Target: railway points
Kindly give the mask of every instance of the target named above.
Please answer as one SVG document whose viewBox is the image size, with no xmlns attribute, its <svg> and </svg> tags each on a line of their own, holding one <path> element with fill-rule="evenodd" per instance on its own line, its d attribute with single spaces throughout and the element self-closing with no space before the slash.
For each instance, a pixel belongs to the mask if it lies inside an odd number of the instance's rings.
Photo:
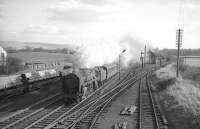
<svg viewBox="0 0 200 129">
<path fill-rule="evenodd" d="M 14 124 L 16 128 L 19 127 L 27 128 L 31 128 L 37 125 L 38 123 L 41 127 L 40 123 L 45 121 L 50 124 L 50 123 L 58 118 L 64 113 L 68 111 L 69 109 L 73 107 L 73 105 L 69 106 L 65 106 L 64 103 L 53 110 L 51 107 L 52 106 L 46 105 L 46 106 L 47 107 L 42 107 L 42 105 L 38 106 L 38 110 L 36 107 L 34 108 L 33 107 L 39 103 L 39 102 L 33 105 L 28 107 L 28 108 L 21 110 L 6 118 L 1 121 L 2 123 L 2 127 L 5 128 L 10 128 L 14 126 Z M 106 82 L 104 87 L 104 89 L 102 85 L 101 89 L 102 89 L 100 94 L 104 92 L 107 87 L 107 89 L 112 88 L 108 85 L 114 84 L 116 80 L 116 77 L 113 78 Z M 12 116 L 15 121 L 10 121 L 11 118 L 12 120 Z M 47 111 L 46 109 L 48 109 L 47 106 L 49 106 L 49 109 L 50 109 L 52 109 Z M 7 122 L 9 121 L 12 123 L 8 123 L 5 125 L 6 121 Z M 48 125 L 48 124 L 46 125 L 43 124 L 44 127 Z M 14 119 L 16 117 L 19 119 Z M 29 113 L 24 113 L 24 112 L 28 112 Z M 29 110 L 31 109 L 35 109 L 33 110 Z M 26 118 L 26 122 L 24 121 Z M 58 97 L 54 97 L 57 98 L 58 100 Z M 46 99 L 42 100 L 45 101 Z M 44 113 L 44 114 L 42 113 L 43 111 Z M 48 118 L 49 116 L 50 120 Z M 54 119 L 51 118 L 54 117 Z M 19 118 L 17 117 L 20 116 Z M 49 104 L 51 105 L 51 103 Z M 36 108 L 37 110 L 35 110 Z M 40 107 L 42 108 L 39 108 Z M 30 111 L 32 112 L 29 112 Z M 41 115 L 38 115 L 39 114 Z M 28 118 L 30 119 L 27 119 Z M 28 125 L 30 126 L 27 126 Z"/>
<path fill-rule="evenodd" d="M 144 74 L 147 72 L 142 72 L 138 74 L 137 73 L 134 77 L 132 74 L 133 73 L 128 74 L 124 80 L 120 83 L 113 89 L 99 98 L 92 101 L 88 104 L 88 103 L 83 106 L 80 107 L 82 108 L 79 108 L 74 112 L 71 114 L 66 116 L 58 122 L 48 127 L 49 128 L 77 128 L 78 124 L 82 122 L 80 121 L 83 120 L 89 113 L 94 114 L 94 112 L 98 113 L 100 111 L 96 111 L 97 109 L 101 110 L 100 106 L 101 107 L 104 107 L 104 103 L 106 106 L 111 100 L 136 82 L 137 82 L 138 78 L 145 75 Z M 91 124 L 87 124 L 87 126 L 89 125 Z M 86 123 L 85 121 L 84 123 Z"/>
<path fill-rule="evenodd" d="M 115 100 L 124 94 L 124 92 L 133 87 L 136 89 L 133 91 L 139 91 L 137 90 L 139 83 L 139 81 L 146 77 L 146 75 L 151 73 L 151 71 L 157 69 L 153 67 L 147 67 L 143 68 L 137 67 L 122 72 L 120 80 L 117 80 L 118 76 L 116 69 L 114 67 L 118 66 L 104 67 L 98 70 L 98 71 L 102 77 L 99 79 L 105 82 L 103 85 L 96 89 L 93 87 L 97 84 L 101 84 L 101 82 L 95 80 L 93 74 L 90 74 L 90 76 L 84 76 L 83 79 L 85 79 L 86 83 L 83 83 L 80 81 L 81 86 L 85 86 L 92 89 L 86 89 L 91 92 L 88 96 L 79 103 L 78 101 L 66 104 L 66 100 L 73 99 L 77 99 L 76 92 L 64 92 L 53 97 L 48 100 L 44 100 L 33 105 L 29 107 L 19 111 L 8 117 L 0 121 L 0 125 L 2 129 L 22 128 L 27 129 L 43 129 L 66 128 L 71 128 L 69 129 L 78 128 L 90 128 L 88 129 L 98 128 L 98 121 L 109 105 Z M 71 83 L 65 82 L 69 79 L 77 78 L 82 76 L 73 76 L 77 73 L 72 73 L 68 78 L 64 78 L 69 75 L 61 75 L 60 82 L 62 79 L 62 88 L 69 85 L 73 84 L 73 87 L 77 87 L 76 82 L 69 82 Z M 135 101 L 130 108 L 125 111 L 129 112 L 127 116 L 133 117 L 139 108 Z M 107 80 L 106 83 L 103 79 L 103 74 L 107 75 L 106 76 Z M 82 96 L 86 95 L 83 90 L 81 90 Z M 130 120 L 129 122 L 125 122 L 127 127 L 129 127 Z M 88 72 L 88 69 L 83 69 L 84 72 Z M 71 93 L 73 93 L 71 98 L 69 98 Z M 137 98 L 137 94 L 135 94 L 135 98 Z M 117 121 L 114 123 L 112 124 L 117 124 Z M 107 72 L 103 72 L 104 69 Z M 109 75 L 109 70 L 111 70 Z M 70 91 L 70 87 L 65 87 L 69 88 Z M 117 113 L 120 115 L 120 112 Z M 135 105 L 135 107 L 132 106 Z"/>
<path fill-rule="evenodd" d="M 22 110 L 20 110 L 16 112 L 10 116 L 6 117 L 3 119 L 1 119 L 0 123 L 0 127 L 3 128 L 7 128 L 12 126 L 16 124 L 17 123 L 23 122 L 23 120 L 31 116 L 32 115 L 37 113 L 44 109 L 44 105 L 45 106 L 49 105 L 53 103 L 59 99 L 61 98 L 60 94 L 57 94 L 52 96 L 37 102 L 37 103 L 34 104 Z"/>
<path fill-rule="evenodd" d="M 33 91 L 29 93 L 22 95 L 18 96 L 14 96 L 16 97 L 10 99 L 3 102 L 1 102 L 2 108 L 0 111 L 0 121 L 5 119 L 17 113 L 18 112 L 20 112 L 29 108 L 33 106 L 31 105 L 36 105 L 40 103 L 41 102 L 48 100 L 51 97 L 61 92 L 60 87 L 59 85 L 53 85 L 51 86 L 46 87 L 36 90 L 38 91 Z"/>
</svg>

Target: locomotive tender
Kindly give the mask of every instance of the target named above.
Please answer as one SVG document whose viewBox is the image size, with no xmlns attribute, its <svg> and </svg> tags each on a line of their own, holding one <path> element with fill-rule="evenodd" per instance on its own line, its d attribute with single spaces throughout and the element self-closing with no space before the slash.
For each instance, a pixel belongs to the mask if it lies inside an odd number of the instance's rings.
<svg viewBox="0 0 200 129">
<path fill-rule="evenodd" d="M 67 75 L 65 75 L 61 77 L 62 85 L 63 89 L 64 99 L 66 102 L 76 101 L 79 102 L 84 99 L 86 98 L 93 92 L 101 86 L 101 85 L 114 76 L 118 73 L 118 66 L 115 64 L 111 65 L 109 65 L 99 66 L 92 69 L 81 69 L 81 68 Z"/>
</svg>

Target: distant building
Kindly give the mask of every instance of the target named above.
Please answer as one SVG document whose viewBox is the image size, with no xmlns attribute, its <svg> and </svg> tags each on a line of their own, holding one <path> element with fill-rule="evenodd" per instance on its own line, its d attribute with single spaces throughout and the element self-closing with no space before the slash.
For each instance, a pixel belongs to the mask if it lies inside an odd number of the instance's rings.
<svg viewBox="0 0 200 129">
<path fill-rule="evenodd" d="M 150 50 L 148 52 L 148 56 L 146 64 L 147 63 L 152 64 L 156 64 L 160 66 L 164 65 L 163 64 L 164 61 L 165 63 L 166 59 L 163 55 L 159 54 L 161 53 L 156 53 Z"/>
<path fill-rule="evenodd" d="M 47 69 L 56 68 L 60 66 L 60 62 L 44 62 L 38 61 L 35 61 L 31 62 L 26 62 L 25 64 L 25 68 L 31 70 L 42 70 Z"/>
<path fill-rule="evenodd" d="M 6 65 L 7 53 L 0 45 L 0 66 L 5 66 Z"/>
<path fill-rule="evenodd" d="M 150 50 L 149 49 L 148 54 L 147 63 L 152 64 L 156 64 L 156 54 Z"/>
<path fill-rule="evenodd" d="M 182 63 L 185 65 L 187 65 L 191 67 L 200 67 L 200 56 L 182 56 L 181 59 L 182 59 Z"/>
</svg>

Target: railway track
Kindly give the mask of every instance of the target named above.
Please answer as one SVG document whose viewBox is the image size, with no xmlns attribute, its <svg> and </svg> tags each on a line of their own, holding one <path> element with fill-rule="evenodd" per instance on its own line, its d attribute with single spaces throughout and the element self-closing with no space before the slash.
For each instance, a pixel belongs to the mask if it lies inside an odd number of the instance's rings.
<svg viewBox="0 0 200 129">
<path fill-rule="evenodd" d="M 151 84 L 148 78 L 148 76 L 146 76 L 145 79 L 141 79 L 139 87 L 139 98 L 138 102 L 139 102 L 138 122 L 138 129 L 167 129 L 167 124 L 163 119 L 162 115 L 160 113 L 158 106 L 155 101 L 155 99 L 153 97 L 150 86 Z"/>
<path fill-rule="evenodd" d="M 75 104 L 69 105 L 65 105 L 60 101 L 61 97 L 55 96 L 49 99 L 46 100 L 48 101 L 39 102 L 31 106 L 16 113 L 11 116 L 0 121 L 0 128 L 4 129 L 17 128 L 22 128 L 26 129 L 33 128 L 38 129 L 43 128 L 47 128 L 51 127 L 51 123 L 54 123 L 59 120 L 65 117 L 83 107 L 88 104 L 88 106 L 94 103 L 95 103 L 96 100 L 98 100 L 99 96 L 103 95 L 110 91 L 110 87 L 106 87 L 106 85 L 105 87 L 101 87 L 95 92 L 89 96 L 87 100 L 85 100 L 80 103 L 76 105 Z M 122 85 L 124 81 L 124 80 L 128 80 L 132 78 L 137 72 L 131 72 L 125 76 L 123 77 L 125 78 L 118 82 L 118 85 Z M 105 90 L 105 88 L 109 89 L 107 90 Z M 109 84 L 111 83 L 106 83 Z M 103 89 L 103 94 L 102 92 Z"/>
<path fill-rule="evenodd" d="M 12 104 L 13 104 L 13 102 L 9 102 L 1 106 L 0 107 L 0 111 L 1 111 Z"/>
<path fill-rule="evenodd" d="M 46 128 L 44 127 L 48 128 L 48 124 L 49 125 L 55 121 L 57 121 L 66 115 L 71 113 L 75 111 L 78 107 L 79 108 L 83 106 L 83 104 L 92 102 L 92 101 L 96 100 L 103 94 L 104 94 L 109 91 L 112 87 L 113 86 L 109 86 L 107 85 L 112 84 L 115 79 L 113 80 L 111 80 L 111 82 L 106 83 L 106 85 L 102 87 L 101 87 L 95 92 L 88 97 L 88 99 L 83 101 L 77 105 L 71 108 L 69 108 L 66 106 L 64 106 L 57 110 L 53 111 L 40 119 L 34 122 L 34 123 L 24 129 L 37 128 L 37 129 L 41 128 Z M 123 79 L 122 80 L 117 83 L 121 83 Z M 69 110 L 64 110 L 67 108 Z"/>
<path fill-rule="evenodd" d="M 2 129 L 11 128 L 18 123 L 22 123 L 23 121 L 24 120 L 29 117 L 43 110 L 44 108 L 45 107 L 50 105 L 54 103 L 60 99 L 61 99 L 61 95 L 59 94 L 57 94 L 42 100 L 22 110 L 20 110 L 10 116 L 9 116 L 5 118 L 0 121 L 0 128 Z"/>
<path fill-rule="evenodd" d="M 103 89 L 108 87 L 105 87 L 107 86 L 103 87 L 102 87 L 88 97 L 89 98 L 82 101 L 82 102 L 76 105 L 69 108 L 69 106 L 64 106 L 60 108 L 57 110 L 52 111 L 52 112 L 38 120 L 34 122 L 34 123 L 24 129 L 34 129 L 38 128 L 37 129 L 47 128 L 52 125 L 51 124 L 52 122 L 57 121 L 62 118 L 74 112 L 78 109 L 82 107 L 85 107 L 83 106 L 89 104 L 98 99 L 100 95 L 105 94 L 108 90 Z M 101 90 L 105 90 L 102 94 Z M 66 109 L 68 110 L 65 110 Z"/>
<path fill-rule="evenodd" d="M 59 119 L 65 115 L 66 114 L 68 114 L 74 111 L 77 107 L 81 107 L 83 102 L 89 103 L 95 99 L 97 99 L 102 93 L 103 95 L 102 90 L 105 92 L 107 91 L 104 89 L 109 89 L 108 86 L 108 85 L 112 84 L 115 80 L 113 77 L 113 79 L 106 83 L 105 86 L 100 88 L 95 92 L 88 97 L 88 99 L 84 100 L 79 104 L 78 105 L 74 104 L 70 105 L 63 105 L 59 108 L 44 116 L 33 123 L 24 129 L 37 129 L 41 128 L 41 129 L 46 127 L 52 123 L 53 122 Z"/>
<path fill-rule="evenodd" d="M 84 103 L 83 106 L 82 106 L 78 108 L 73 112 L 69 114 L 66 114 L 60 121 L 56 122 L 49 126 L 44 129 L 49 129 L 49 128 L 53 129 L 70 128 L 76 128 L 80 127 L 82 129 L 83 127 L 82 125 L 80 126 L 80 123 L 84 123 L 87 125 L 89 124 L 84 119 L 88 117 L 91 118 L 89 114 L 93 115 L 98 113 L 104 107 L 115 97 L 121 93 L 123 91 L 131 86 L 136 82 L 137 82 L 139 78 L 140 78 L 146 74 L 146 72 L 142 72 L 136 76 L 135 74 L 131 74 L 131 73 L 124 79 L 122 83 L 118 84 L 115 88 L 101 96 L 100 98 L 93 100 L 88 103 Z M 88 125 L 94 125 L 92 123 Z M 99 115 L 94 115 L 97 116 Z M 84 122 L 81 122 L 82 121 Z M 95 121 L 94 122 L 95 124 Z"/>
<path fill-rule="evenodd" d="M 4 129 L 17 128 L 43 128 L 47 126 L 51 123 L 59 118 L 65 113 L 67 112 L 75 106 L 75 104 L 69 105 L 64 105 L 63 101 L 61 101 L 61 95 L 56 95 L 49 98 L 30 106 L 27 108 L 19 111 L 8 117 L 1 120 L 0 123 L 0 128 Z M 114 79 L 113 79 L 106 83 L 106 85 L 108 85 L 114 81 Z M 100 90 L 96 93 L 92 95 L 94 95 L 96 94 L 96 97 L 98 97 L 97 94 L 101 94 Z"/>
</svg>

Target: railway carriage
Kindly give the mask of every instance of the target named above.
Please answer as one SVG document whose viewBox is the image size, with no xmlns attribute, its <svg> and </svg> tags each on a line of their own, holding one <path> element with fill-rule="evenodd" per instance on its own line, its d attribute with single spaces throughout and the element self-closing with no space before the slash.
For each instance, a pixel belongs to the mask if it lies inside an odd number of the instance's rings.
<svg viewBox="0 0 200 129">
<path fill-rule="evenodd" d="M 101 86 L 104 82 L 105 84 L 106 78 L 107 80 L 106 75 L 106 70 L 102 68 L 104 67 L 101 66 L 96 67 L 94 68 L 95 72 L 95 75 L 97 79 L 98 85 Z"/>
<path fill-rule="evenodd" d="M 113 65 L 106 65 L 102 66 L 103 68 L 106 72 L 106 78 L 107 80 L 111 78 L 115 75 L 117 74 L 118 70 L 118 66 L 115 64 L 111 64 Z"/>
</svg>

